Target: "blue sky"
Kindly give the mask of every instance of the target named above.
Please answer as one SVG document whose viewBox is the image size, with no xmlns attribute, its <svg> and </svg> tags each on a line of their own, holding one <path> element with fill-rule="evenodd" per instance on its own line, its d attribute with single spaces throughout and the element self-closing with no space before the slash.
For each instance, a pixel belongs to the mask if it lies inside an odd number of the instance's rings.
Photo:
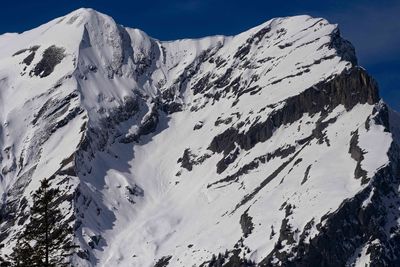
<svg viewBox="0 0 400 267">
<path fill-rule="evenodd" d="M 80 7 L 90 7 L 112 16 L 117 22 L 126 26 L 142 29 L 151 36 L 163 40 L 199 37 L 218 34 L 231 35 L 236 34 L 259 24 L 273 17 L 303 14 L 327 18 L 330 22 L 339 24 L 343 36 L 352 42 L 356 48 L 359 64 L 367 69 L 379 83 L 381 94 L 385 101 L 396 109 L 400 111 L 400 0 L 382 0 L 378 1 L 360 0 L 330 0 L 320 1 L 310 0 L 306 1 L 294 0 L 288 1 L 244 0 L 239 1 L 233 0 L 154 0 L 150 1 L 136 0 L 59 0 L 15 1 L 3 1 L 1 8 L 0 25 L 0 34 L 6 32 L 20 32 L 35 27 L 52 19 L 66 14 Z"/>
</svg>

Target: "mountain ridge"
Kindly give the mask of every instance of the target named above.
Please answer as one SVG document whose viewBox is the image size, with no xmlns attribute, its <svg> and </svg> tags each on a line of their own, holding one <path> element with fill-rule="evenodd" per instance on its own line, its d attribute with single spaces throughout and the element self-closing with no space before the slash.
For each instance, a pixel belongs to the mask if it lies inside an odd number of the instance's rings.
<svg viewBox="0 0 400 267">
<path fill-rule="evenodd" d="M 0 223 L 2 255 L 9 254 L 18 234 L 29 219 L 30 194 L 44 177 L 51 179 L 64 193 L 63 212 L 75 231 L 74 240 L 81 248 L 71 260 L 75 266 L 237 266 L 246 259 L 262 266 L 306 266 L 311 264 L 325 266 L 360 264 L 365 260 L 376 266 L 398 262 L 396 242 L 400 232 L 395 220 L 398 216 L 394 208 L 399 198 L 395 188 L 398 176 L 397 142 L 390 132 L 396 132 L 397 115 L 380 100 L 377 84 L 357 63 L 354 47 L 341 37 L 338 28 L 325 20 L 302 16 L 273 19 L 235 36 L 219 36 L 163 42 L 150 37 L 142 31 L 123 27 L 109 17 L 91 9 L 80 9 L 27 32 L 0 43 L 1 159 L 1 187 L 2 195 Z M 340 232 L 343 225 L 350 225 L 346 233 Z"/>
</svg>

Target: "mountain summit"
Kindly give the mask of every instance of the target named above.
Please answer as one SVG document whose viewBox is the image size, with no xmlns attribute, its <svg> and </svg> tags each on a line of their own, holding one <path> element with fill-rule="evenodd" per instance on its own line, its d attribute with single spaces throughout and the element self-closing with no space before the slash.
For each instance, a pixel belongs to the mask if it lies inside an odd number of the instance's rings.
<svg viewBox="0 0 400 267">
<path fill-rule="evenodd" d="M 228 266 L 365 266 L 400 266 L 399 189 L 399 117 L 380 99 L 376 82 L 358 64 L 353 46 L 341 37 L 339 29 L 324 19 L 305 16 L 277 18 L 235 36 L 217 36 L 164 42 L 150 37 L 144 32 L 119 25 L 110 17 L 90 9 L 80 9 L 27 32 L 0 36 L 0 191 L 1 195 L 0 226 L 1 258 L 6 259 L 29 220 L 32 195 L 45 177 L 63 193 L 58 201 L 64 218 L 74 229 L 73 241 L 79 247 L 71 259 L 73 266 Z"/>
</svg>

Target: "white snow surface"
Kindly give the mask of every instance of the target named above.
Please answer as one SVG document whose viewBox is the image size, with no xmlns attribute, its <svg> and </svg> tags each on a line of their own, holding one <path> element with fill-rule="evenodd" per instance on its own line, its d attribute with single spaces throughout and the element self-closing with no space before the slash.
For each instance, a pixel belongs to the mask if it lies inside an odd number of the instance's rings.
<svg viewBox="0 0 400 267">
<path fill-rule="evenodd" d="M 304 115 L 300 120 L 276 129 L 272 137 L 248 150 L 239 149 L 238 159 L 219 175 L 215 165 L 224 156 L 208 149 L 213 138 L 227 129 L 247 121 L 242 130 L 246 131 L 256 121 L 263 121 L 289 97 L 294 96 L 321 81 L 329 80 L 351 67 L 351 63 L 341 59 L 330 45 L 330 34 L 337 28 L 323 19 L 300 16 L 273 19 L 236 36 L 219 36 L 163 42 L 152 38 L 140 30 L 121 27 L 112 18 L 90 9 L 81 9 L 22 34 L 8 34 L 0 36 L 0 168 L 0 185 L 1 203 L 6 203 L 16 196 L 30 200 L 30 195 L 39 185 L 40 179 L 54 175 L 56 181 L 64 181 L 60 186 L 73 197 L 65 209 L 66 214 L 77 214 L 76 241 L 88 254 L 89 260 L 74 256 L 74 266 L 153 266 L 160 258 L 171 255 L 170 266 L 196 266 L 210 259 L 212 255 L 230 250 L 243 235 L 239 221 L 245 210 L 252 219 L 254 230 L 242 243 L 251 250 L 245 257 L 258 262 L 267 256 L 277 242 L 279 234 L 271 235 L 271 228 L 278 233 L 285 214 L 284 203 L 294 206 L 292 214 L 287 217 L 292 228 L 302 232 L 308 221 L 320 222 L 322 216 L 335 211 L 345 199 L 350 198 L 365 187 L 354 175 L 356 163 L 348 151 L 351 133 L 358 129 L 360 147 L 365 153 L 361 165 L 370 179 L 378 169 L 388 163 L 387 153 L 393 137 L 369 118 L 374 105 L 360 104 L 348 111 L 340 104 L 329 116 L 338 118 L 326 128 L 326 135 L 330 142 L 321 144 L 314 140 L 302 146 L 297 141 L 310 135 L 320 115 Z M 249 201 L 236 209 L 237 204 L 259 186 L 261 182 L 291 157 L 275 157 L 232 182 L 213 184 L 238 170 L 258 157 L 289 146 L 295 146 L 296 157 Z M 214 101 L 192 90 L 201 79 L 208 76 L 211 83 L 222 76 L 231 71 L 230 82 L 240 77 L 241 88 L 260 87 L 259 91 L 236 96 L 232 90 Z M 169 114 L 160 111 L 157 127 L 154 132 L 141 136 L 138 142 L 120 143 L 120 137 L 134 135 L 150 116 L 157 99 L 168 92 L 172 94 L 173 101 L 182 105 L 182 111 Z M 45 50 L 53 45 L 64 49 L 64 56 L 48 77 L 39 77 L 30 73 L 40 61 Z M 129 99 L 137 99 L 139 111 L 125 119 L 111 119 Z M 195 159 L 206 158 L 189 171 L 177 162 L 188 148 Z M 14 55 L 19 50 L 39 46 L 31 63 L 27 66 L 23 61 L 31 52 L 27 51 Z M 250 43 L 249 52 L 240 59 L 234 56 L 239 49 Z M 14 240 L 10 233 L 3 253 L 10 253 Z M 250 42 L 250 38 L 268 26 L 271 30 Z M 101 240 L 92 249 L 89 244 L 95 235 Z M 207 59 L 198 65 L 207 52 L 218 62 Z M 215 85 L 207 92 L 214 96 L 220 89 Z M 229 117 L 234 118 L 228 123 L 214 124 Z M 21 226 L 13 226 L 9 233 L 19 232 Z M 314 226 L 310 231 L 309 239 L 318 233 Z M 370 119 L 370 129 L 366 130 L 363 123 Z M 367 259 L 364 250 L 358 264 Z M 199 121 L 203 127 L 194 130 Z M 184 72 L 187 80 L 181 83 Z M 62 171 L 73 168 L 73 173 Z"/>
</svg>

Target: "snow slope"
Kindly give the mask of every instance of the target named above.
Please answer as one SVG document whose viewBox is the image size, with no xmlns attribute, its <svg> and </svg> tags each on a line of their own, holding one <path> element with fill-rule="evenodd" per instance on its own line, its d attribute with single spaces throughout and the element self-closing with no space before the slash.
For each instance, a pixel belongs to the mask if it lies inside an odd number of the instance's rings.
<svg viewBox="0 0 400 267">
<path fill-rule="evenodd" d="M 0 220 L 2 255 L 10 254 L 18 232 L 24 227 L 29 209 L 30 195 L 39 185 L 40 178 L 49 177 L 65 194 L 63 205 L 66 220 L 75 226 L 75 242 L 81 247 L 71 260 L 75 266 L 216 266 L 246 260 L 262 266 L 311 266 L 335 266 L 368 263 L 378 266 L 397 263 L 399 230 L 398 225 L 397 148 L 395 122 L 398 116 L 379 99 L 376 83 L 357 63 L 353 46 L 341 37 L 338 28 L 323 19 L 300 16 L 273 19 L 236 36 L 216 36 L 193 40 L 159 41 L 139 30 L 121 27 L 110 17 L 90 9 L 80 9 L 30 31 L 0 36 L 0 168 L 1 213 Z M 219 263 L 214 259 L 220 252 Z"/>
</svg>

